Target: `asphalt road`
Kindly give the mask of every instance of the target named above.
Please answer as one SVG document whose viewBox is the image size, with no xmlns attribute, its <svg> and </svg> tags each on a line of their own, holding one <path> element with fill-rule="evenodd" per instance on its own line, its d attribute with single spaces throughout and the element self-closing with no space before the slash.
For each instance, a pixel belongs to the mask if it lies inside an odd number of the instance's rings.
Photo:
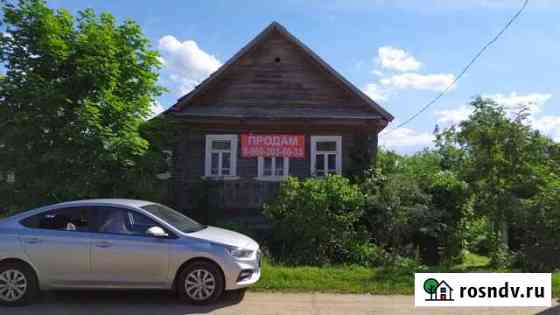
<svg viewBox="0 0 560 315">
<path fill-rule="evenodd" d="M 381 296 L 359 295 L 305 294 L 247 293 L 242 301 L 235 295 L 228 296 L 217 305 L 206 307 L 185 305 L 176 300 L 174 296 L 166 292 L 140 291 L 83 291 L 81 292 L 67 292 L 45 293 L 34 305 L 16 308 L 10 308 L 0 307 L 0 314 L 4 315 L 40 314 L 45 315 L 64 315 L 68 314 L 77 315 L 101 314 L 106 315 L 114 314 L 125 315 L 165 315 L 204 314 L 291 315 L 308 314 L 317 315 L 322 314 L 326 315 L 333 314 L 354 315 L 393 314 L 397 315 L 410 314 L 438 315 L 457 314 L 461 315 L 466 314 L 486 315 L 503 314 L 513 315 L 536 314 L 543 315 L 560 314 L 560 305 L 547 310 L 540 308 L 446 308 L 432 308 L 414 309 L 412 296 Z"/>
</svg>

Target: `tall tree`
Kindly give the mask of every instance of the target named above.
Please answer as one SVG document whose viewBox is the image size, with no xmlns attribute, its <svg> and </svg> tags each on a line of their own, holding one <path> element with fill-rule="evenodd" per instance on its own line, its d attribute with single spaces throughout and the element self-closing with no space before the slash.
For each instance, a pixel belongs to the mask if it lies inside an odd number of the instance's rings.
<svg viewBox="0 0 560 315">
<path fill-rule="evenodd" d="M 521 200 L 525 198 L 529 198 L 537 192 L 541 179 L 536 171 L 547 163 L 545 154 L 546 146 L 538 132 L 534 131 L 524 122 L 526 116 L 522 110 L 511 117 L 500 105 L 490 99 L 485 99 L 478 97 L 471 104 L 474 109 L 473 114 L 466 120 L 459 124 L 458 128 L 451 128 L 438 135 L 438 148 L 443 157 L 443 162 L 451 168 L 457 170 L 463 179 L 468 182 L 476 195 L 475 209 L 478 213 L 487 217 L 493 222 L 493 257 L 496 264 L 502 264 L 498 261 L 503 255 L 504 245 L 508 245 L 508 224 L 519 209 Z"/>
<path fill-rule="evenodd" d="M 51 10 L 43 0 L 21 0 L 16 3 L 4 1 L 2 5 L 2 22 L 7 34 L 0 38 L 0 59 L 6 70 L 5 76 L 0 82 L 0 168 L 15 172 L 16 181 L 9 190 L 11 200 L 22 207 L 73 198 L 117 195 L 118 186 L 141 155 L 148 149 L 149 143 L 139 134 L 139 127 L 150 114 L 150 108 L 155 97 L 161 94 L 162 88 L 157 85 L 159 61 L 157 52 L 150 49 L 149 41 L 135 22 L 127 20 L 119 24 L 109 12 L 98 15 L 90 9 L 78 12 L 75 18 L 65 9 Z"/>
</svg>

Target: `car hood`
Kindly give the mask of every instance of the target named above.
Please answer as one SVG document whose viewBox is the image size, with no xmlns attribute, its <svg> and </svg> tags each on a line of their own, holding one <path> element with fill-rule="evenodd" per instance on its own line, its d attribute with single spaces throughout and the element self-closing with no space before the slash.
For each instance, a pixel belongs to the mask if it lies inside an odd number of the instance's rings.
<svg viewBox="0 0 560 315">
<path fill-rule="evenodd" d="M 205 240 L 216 243 L 247 249 L 253 250 L 257 250 L 259 247 L 258 243 L 249 237 L 237 232 L 211 226 L 206 227 L 206 228 L 196 232 L 187 234 L 192 237 Z"/>
</svg>

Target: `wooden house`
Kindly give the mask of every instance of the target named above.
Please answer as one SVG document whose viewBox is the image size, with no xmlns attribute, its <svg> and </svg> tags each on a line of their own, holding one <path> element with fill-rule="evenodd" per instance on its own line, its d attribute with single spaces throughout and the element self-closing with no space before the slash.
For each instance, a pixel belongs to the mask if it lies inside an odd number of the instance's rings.
<svg viewBox="0 0 560 315">
<path fill-rule="evenodd" d="M 394 117 L 344 78 L 278 23 L 273 22 L 227 62 L 192 91 L 159 116 L 177 128 L 177 140 L 174 147 L 172 180 L 175 205 L 178 209 L 187 210 L 199 207 L 217 208 L 235 211 L 260 208 L 265 201 L 274 197 L 280 182 L 290 176 L 303 178 L 331 174 L 349 175 L 370 166 L 376 154 L 379 133 Z"/>
</svg>

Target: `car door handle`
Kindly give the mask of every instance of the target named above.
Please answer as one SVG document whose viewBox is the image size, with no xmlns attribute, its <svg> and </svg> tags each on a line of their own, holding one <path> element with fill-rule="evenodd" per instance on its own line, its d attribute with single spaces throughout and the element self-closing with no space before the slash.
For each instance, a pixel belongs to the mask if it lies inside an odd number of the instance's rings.
<svg viewBox="0 0 560 315">
<path fill-rule="evenodd" d="M 25 238 L 24 241 L 25 243 L 30 244 L 36 244 L 42 242 L 42 240 L 40 238 L 36 237 L 32 237 L 28 238 Z"/>
<path fill-rule="evenodd" d="M 107 248 L 112 246 L 112 243 L 107 241 L 103 241 L 95 243 L 95 246 L 101 248 Z"/>
</svg>

